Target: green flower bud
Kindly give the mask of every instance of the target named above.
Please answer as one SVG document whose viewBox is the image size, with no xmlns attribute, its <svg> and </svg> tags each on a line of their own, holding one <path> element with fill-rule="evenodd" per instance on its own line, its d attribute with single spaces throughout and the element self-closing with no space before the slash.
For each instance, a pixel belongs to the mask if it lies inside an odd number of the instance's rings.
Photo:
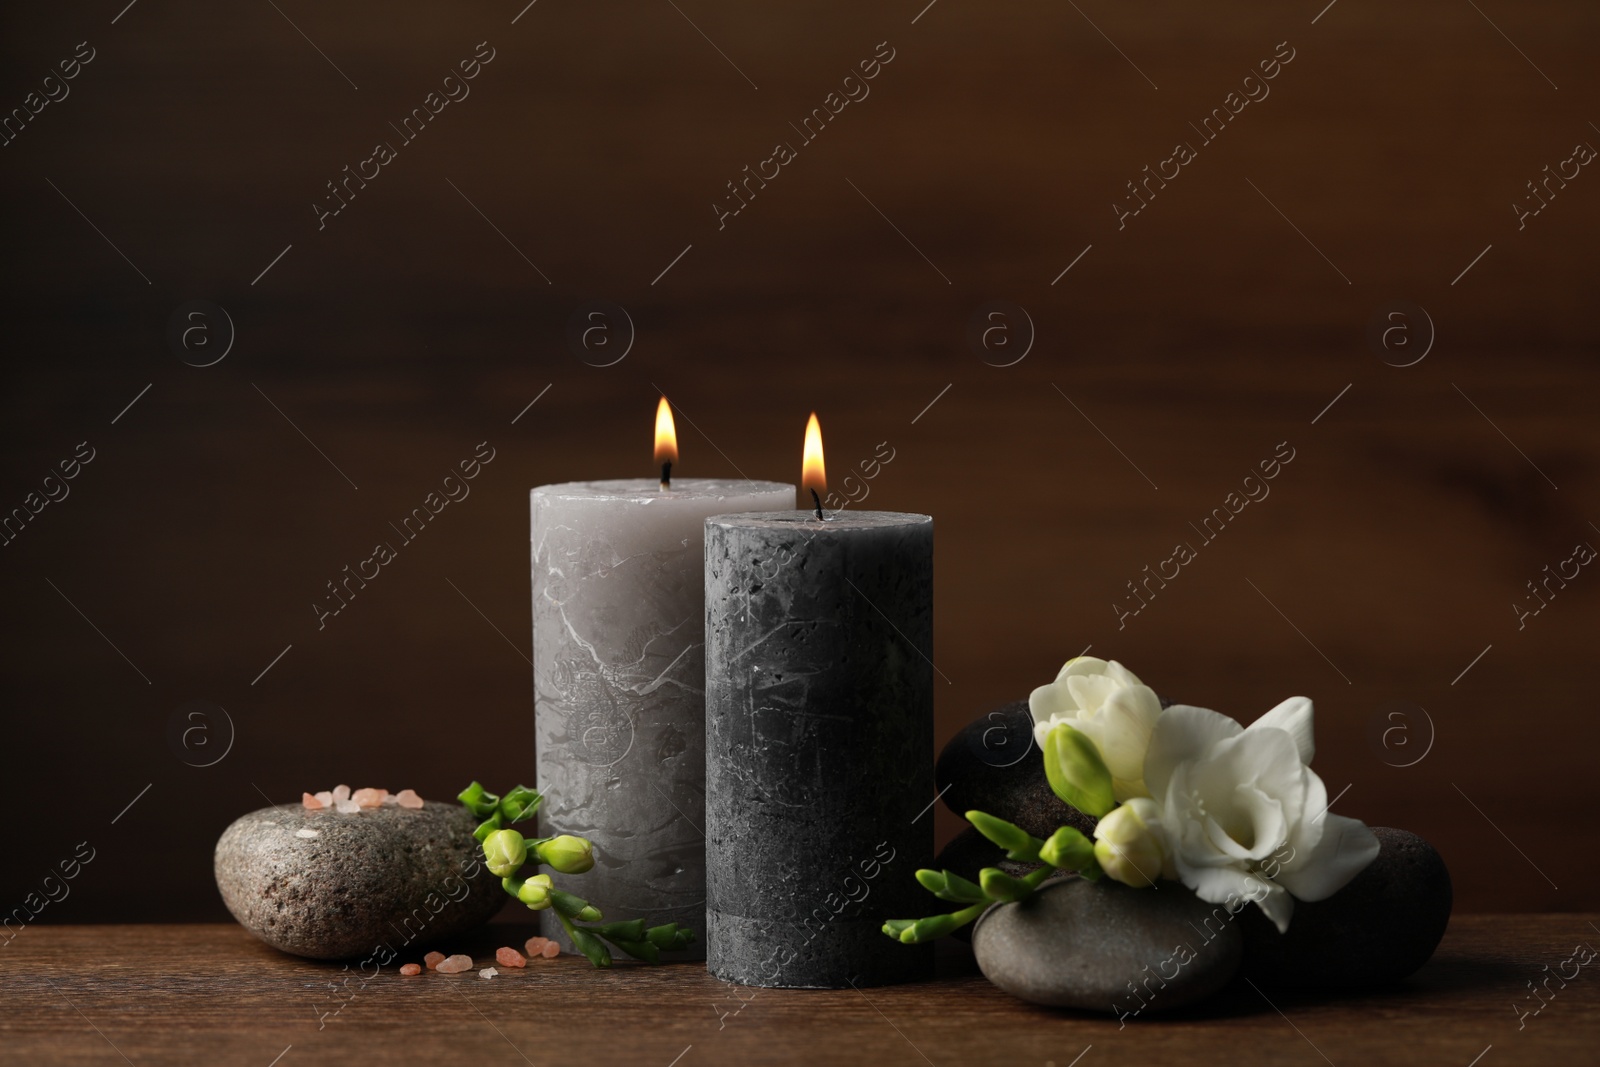
<svg viewBox="0 0 1600 1067">
<path fill-rule="evenodd" d="M 968 811 L 965 817 L 984 836 L 997 845 L 1008 850 L 1008 858 L 1021 862 L 1031 862 L 1038 859 L 1038 849 L 1041 843 L 1019 827 L 980 811 Z"/>
<path fill-rule="evenodd" d="M 1001 901 L 1018 901 L 1026 898 L 1033 893 L 1033 887 L 1027 882 L 1011 876 L 1000 869 L 991 867 L 983 869 L 980 873 L 980 883 L 983 890 L 989 898 Z"/>
<path fill-rule="evenodd" d="M 586 839 L 570 835 L 561 835 L 552 839 L 538 843 L 535 848 L 539 861 L 563 874 L 582 874 L 593 868 L 594 864 L 592 843 Z"/>
<path fill-rule="evenodd" d="M 494 794 L 488 793 L 479 782 L 474 781 L 458 795 L 458 800 L 474 814 L 482 818 L 488 816 L 497 809 L 499 802 L 499 797 Z"/>
<path fill-rule="evenodd" d="M 651 964 L 660 963 L 660 950 L 658 946 L 648 941 L 629 941 L 612 938 L 613 943 L 629 956 Z"/>
<path fill-rule="evenodd" d="M 554 906 L 560 914 L 570 919 L 576 919 L 587 922 L 599 921 L 603 916 L 597 908 L 573 894 L 561 890 L 551 889 L 551 896 Z"/>
<path fill-rule="evenodd" d="M 521 881 L 516 891 L 517 899 L 533 910 L 543 910 L 551 907 L 551 877 L 547 874 L 539 874 Z M 515 879 L 505 879 L 509 883 Z"/>
<path fill-rule="evenodd" d="M 1170 862 L 1165 847 L 1164 832 L 1159 820 L 1159 810 L 1154 802 L 1147 798 L 1135 798 L 1125 803 L 1101 819 L 1095 831 L 1094 856 L 1103 872 L 1117 881 L 1135 887 L 1148 887 L 1162 876 Z"/>
<path fill-rule="evenodd" d="M 530 818 L 535 814 L 542 801 L 542 796 L 536 791 L 519 784 L 499 800 L 499 813 L 508 825 Z"/>
<path fill-rule="evenodd" d="M 1046 738 L 1044 757 L 1045 770 L 1051 788 L 1061 800 L 1084 813 L 1099 818 L 1116 807 L 1111 775 L 1093 741 L 1069 724 L 1062 722 L 1053 727 Z"/>
<path fill-rule="evenodd" d="M 1071 827 L 1062 826 L 1048 839 L 1040 850 L 1040 859 L 1054 869 L 1080 871 L 1095 864 L 1095 845 L 1081 832 Z"/>
<path fill-rule="evenodd" d="M 575 947 L 597 968 L 609 968 L 612 964 L 612 958 L 609 951 L 599 937 L 582 927 L 574 926 L 570 922 L 563 924 Z"/>
<path fill-rule="evenodd" d="M 941 914 L 926 917 L 915 921 L 910 927 L 900 934 L 901 943 L 911 944 L 924 943 L 947 935 L 964 924 L 955 914 Z"/>
<path fill-rule="evenodd" d="M 519 832 L 511 829 L 501 829 L 491 833 L 481 842 L 487 865 L 492 873 L 503 878 L 517 874 L 527 859 L 526 840 Z"/>
<path fill-rule="evenodd" d="M 674 922 L 651 928 L 645 931 L 645 939 L 665 950 L 681 949 L 695 942 L 695 936 L 692 930 Z"/>
<path fill-rule="evenodd" d="M 641 941 L 646 939 L 644 920 L 640 919 L 614 922 L 594 927 L 595 932 L 609 940 L 619 943 L 624 941 L 635 942 Z"/>
<path fill-rule="evenodd" d="M 940 871 L 921 869 L 916 872 L 916 878 L 924 887 L 941 899 L 958 903 L 974 903 L 987 899 L 981 887 L 948 870 Z"/>
</svg>

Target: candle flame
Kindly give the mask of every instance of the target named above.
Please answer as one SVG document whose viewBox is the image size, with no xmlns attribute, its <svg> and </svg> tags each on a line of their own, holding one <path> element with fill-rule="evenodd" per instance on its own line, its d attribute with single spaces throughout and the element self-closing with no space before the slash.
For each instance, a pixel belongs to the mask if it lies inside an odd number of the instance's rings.
<svg viewBox="0 0 1600 1067">
<path fill-rule="evenodd" d="M 662 396 L 658 405 L 655 424 L 655 443 L 654 460 L 657 465 L 665 463 L 677 463 L 678 453 L 675 425 L 671 410 L 666 398 Z"/>
<path fill-rule="evenodd" d="M 803 449 L 802 488 L 806 490 L 813 490 L 820 494 L 826 494 L 826 480 L 823 447 L 820 426 L 814 411 L 810 416 L 806 429 Z"/>
</svg>

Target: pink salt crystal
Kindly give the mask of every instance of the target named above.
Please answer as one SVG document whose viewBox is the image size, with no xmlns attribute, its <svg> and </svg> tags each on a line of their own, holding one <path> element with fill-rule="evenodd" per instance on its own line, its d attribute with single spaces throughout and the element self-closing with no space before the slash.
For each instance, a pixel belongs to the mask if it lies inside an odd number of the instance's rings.
<svg viewBox="0 0 1600 1067">
<path fill-rule="evenodd" d="M 320 810 L 326 806 L 318 797 L 311 794 L 303 792 L 302 799 L 303 807 L 308 810 Z"/>
<path fill-rule="evenodd" d="M 381 805 L 385 807 L 391 807 L 397 804 L 397 796 L 386 792 L 381 801 Z"/>
<path fill-rule="evenodd" d="M 487 980 L 496 976 L 499 972 L 494 967 L 488 967 L 479 971 L 480 978 Z"/>
<path fill-rule="evenodd" d="M 446 957 L 441 953 L 437 951 L 431 951 L 424 956 L 424 961 L 428 969 L 436 969 L 440 963 L 444 961 Z"/>
<path fill-rule="evenodd" d="M 561 954 L 561 948 L 558 942 L 552 941 L 547 942 L 541 952 L 543 958 L 551 959 L 555 958 Z"/>
<path fill-rule="evenodd" d="M 415 963 L 409 963 L 401 966 L 400 971 L 400 975 L 410 976 L 414 976 L 422 973 L 422 967 Z"/>
<path fill-rule="evenodd" d="M 528 957 L 536 957 L 540 955 L 545 945 L 549 943 L 549 939 L 541 936 L 532 936 L 526 942 L 524 948 Z"/>
<path fill-rule="evenodd" d="M 453 974 L 462 973 L 472 968 L 472 957 L 462 954 L 454 954 L 437 965 L 436 970 L 443 974 Z"/>
<path fill-rule="evenodd" d="M 339 799 L 335 801 L 336 810 L 342 813 L 355 813 L 361 810 L 360 805 L 355 801 L 351 799 Z"/>
<path fill-rule="evenodd" d="M 517 968 L 522 968 L 526 966 L 526 958 L 514 949 L 507 946 L 503 946 L 496 950 L 496 960 L 502 967 Z"/>
<path fill-rule="evenodd" d="M 380 806 L 383 797 L 387 795 L 387 789 L 363 788 L 355 791 L 350 798 L 361 809 L 374 809 Z"/>
<path fill-rule="evenodd" d="M 424 805 L 422 798 L 413 790 L 408 788 L 401 791 L 397 796 L 397 803 L 402 807 L 410 809 L 421 809 Z"/>
<path fill-rule="evenodd" d="M 338 800 L 344 800 L 349 798 L 351 794 L 350 788 L 346 785 L 338 785 L 332 792 L 333 799 Z"/>
<path fill-rule="evenodd" d="M 334 803 L 333 795 L 331 791 L 320 791 L 314 795 L 323 808 L 332 808 Z"/>
</svg>

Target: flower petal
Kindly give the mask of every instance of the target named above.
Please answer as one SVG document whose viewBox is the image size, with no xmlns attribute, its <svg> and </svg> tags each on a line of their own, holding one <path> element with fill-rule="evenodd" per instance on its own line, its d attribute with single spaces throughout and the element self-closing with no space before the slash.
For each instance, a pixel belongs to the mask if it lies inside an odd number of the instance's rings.
<svg viewBox="0 0 1600 1067">
<path fill-rule="evenodd" d="M 1216 743 L 1205 759 L 1196 765 L 1193 774 L 1193 783 L 1212 811 L 1220 817 L 1234 802 L 1234 792 L 1241 784 L 1254 786 L 1282 804 L 1286 830 L 1298 824 L 1305 816 L 1308 779 L 1315 775 L 1300 762 L 1292 739 L 1281 729 L 1244 732 Z"/>
<path fill-rule="evenodd" d="M 1029 695 L 1029 709 L 1036 724 L 1047 722 L 1054 716 L 1075 716 L 1078 709 L 1064 685 L 1057 682 L 1034 689 Z"/>
<path fill-rule="evenodd" d="M 1065 686 L 1077 708 L 1083 709 L 1086 716 L 1094 716 L 1118 690 L 1117 682 L 1104 675 L 1072 674 L 1064 678 Z"/>
<path fill-rule="evenodd" d="M 1295 898 L 1279 886 L 1273 885 L 1265 895 L 1259 897 L 1256 902 L 1269 919 L 1274 923 L 1280 934 L 1286 933 L 1294 908 Z"/>
<path fill-rule="evenodd" d="M 1142 779 L 1144 760 L 1154 726 L 1161 713 L 1159 701 L 1153 690 L 1141 685 L 1117 690 L 1111 694 L 1094 720 L 1098 726 L 1096 742 L 1113 776 L 1128 781 L 1137 781 Z"/>
<path fill-rule="evenodd" d="M 1109 665 L 1106 661 L 1096 657 L 1084 656 L 1079 656 L 1067 661 L 1058 674 L 1057 681 L 1064 681 L 1067 677 L 1077 675 L 1102 675 L 1106 673 Z"/>
<path fill-rule="evenodd" d="M 1278 856 L 1278 863 L 1289 869 L 1297 869 L 1296 858 L 1312 855 L 1324 832 L 1328 810 L 1330 806 L 1325 784 L 1317 773 L 1307 767 L 1304 771 L 1304 794 L 1303 805 L 1296 819 L 1292 819 L 1286 843 L 1286 855 Z"/>
<path fill-rule="evenodd" d="M 1187 866 L 1180 856 L 1177 862 L 1178 873 L 1183 883 L 1195 892 L 1200 899 L 1212 903 L 1241 902 L 1262 895 L 1262 880 L 1234 867 L 1214 866 L 1197 867 Z"/>
<path fill-rule="evenodd" d="M 1314 754 L 1313 723 L 1313 703 L 1308 697 L 1290 697 L 1270 710 L 1250 725 L 1247 729 L 1276 728 L 1286 730 L 1294 740 L 1303 764 L 1310 765 Z"/>
<path fill-rule="evenodd" d="M 1125 687 L 1134 686 L 1142 686 L 1143 684 L 1139 678 L 1117 661 L 1109 661 L 1106 665 L 1106 673 L 1112 677 L 1118 684 Z"/>
<path fill-rule="evenodd" d="M 1242 733 L 1242 728 L 1233 719 L 1211 710 L 1187 705 L 1173 705 L 1160 714 L 1153 729 L 1150 744 L 1146 754 L 1143 779 L 1147 788 L 1154 797 L 1165 797 L 1173 771 L 1182 761 L 1200 759 L 1214 744 Z"/>
<path fill-rule="evenodd" d="M 1211 807 L 1205 821 L 1206 835 L 1211 844 L 1224 854 L 1238 861 L 1262 860 L 1270 856 L 1280 848 L 1285 838 L 1287 826 L 1282 802 L 1250 784 L 1239 784 L 1222 804 Z"/>
<path fill-rule="evenodd" d="M 1311 853 L 1303 858 L 1299 856 L 1278 873 L 1276 881 L 1298 899 L 1309 902 L 1326 899 L 1342 888 L 1376 858 L 1380 850 L 1380 843 L 1364 823 L 1347 817 L 1329 814 L 1325 818 L 1322 836 Z"/>
</svg>

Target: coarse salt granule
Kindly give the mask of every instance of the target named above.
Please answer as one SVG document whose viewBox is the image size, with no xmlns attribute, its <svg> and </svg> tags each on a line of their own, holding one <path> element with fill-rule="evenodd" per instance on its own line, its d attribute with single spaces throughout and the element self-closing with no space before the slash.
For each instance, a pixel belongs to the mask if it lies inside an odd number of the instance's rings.
<svg viewBox="0 0 1600 1067">
<path fill-rule="evenodd" d="M 350 797 L 361 809 L 374 809 L 380 806 L 383 798 L 389 793 L 386 789 L 368 788 L 357 789 Z"/>
</svg>

